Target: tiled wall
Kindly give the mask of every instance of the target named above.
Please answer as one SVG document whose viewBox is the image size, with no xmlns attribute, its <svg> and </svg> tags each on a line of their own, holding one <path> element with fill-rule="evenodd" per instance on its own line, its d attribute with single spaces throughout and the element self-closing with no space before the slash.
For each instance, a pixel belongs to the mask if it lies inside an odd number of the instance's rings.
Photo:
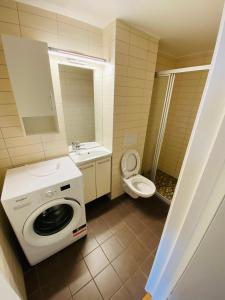
<svg viewBox="0 0 225 300">
<path fill-rule="evenodd" d="M 158 46 L 158 40 L 157 40 L 142 32 L 137 30 L 130 26 L 117 20 L 116 27 L 115 69 L 115 91 L 113 141 L 112 177 L 112 199 L 122 194 L 120 163 L 121 158 L 124 152 L 129 149 L 137 149 L 142 160 L 149 110 L 150 106 L 153 83 Z"/>
<path fill-rule="evenodd" d="M 103 31 L 103 46 L 104 56 L 107 60 L 107 64 L 103 71 L 103 102 L 102 110 L 103 108 L 102 117 L 102 142 L 105 147 L 112 151 L 113 145 L 113 123 L 114 113 L 113 115 L 114 109 L 114 97 L 115 75 L 115 48 L 116 26 L 116 20 L 106 27 Z"/>
<path fill-rule="evenodd" d="M 211 63 L 212 55 L 213 54 L 210 50 L 209 52 L 200 53 L 200 54 L 186 56 L 177 58 L 175 64 L 176 68 L 180 68 L 185 67 L 203 65 L 207 65 Z"/>
<path fill-rule="evenodd" d="M 59 68 L 63 108 L 65 125 L 66 137 L 69 146 L 73 142 L 77 141 L 84 142 L 95 141 L 95 128 L 94 105 L 94 100 L 93 77 L 93 71 L 89 69 L 74 67 L 72 66 L 60 65 Z"/>
<path fill-rule="evenodd" d="M 43 10 L 9 0 L 0 0 L 0 35 L 2 33 L 27 37 L 47 42 L 51 46 L 78 51 L 88 54 L 98 56 L 103 56 L 102 37 L 102 31 L 97 28 L 73 19 Z M 2 184 L 3 179 L 6 168 L 15 166 L 26 163 L 47 159 L 67 153 L 67 146 L 65 134 L 62 125 L 60 134 L 39 135 L 35 136 L 24 137 L 21 129 L 9 80 L 2 47 L 0 49 L 0 150 L 0 184 Z M 59 121 L 61 121 L 62 109 L 61 104 L 58 104 Z"/>
<path fill-rule="evenodd" d="M 178 177 L 192 129 L 207 76 L 208 71 L 203 71 L 201 72 L 193 72 L 176 75 L 167 124 L 163 143 L 160 155 L 159 168 L 169 174 L 177 178 Z M 145 143 L 145 147 L 143 165 L 143 169 L 144 173 L 148 173 L 151 170 L 154 154 L 156 138 L 159 126 L 158 120 L 162 110 L 163 100 L 165 93 L 166 78 L 159 78 L 155 80 L 154 86 L 151 109 L 149 117 L 147 135 Z M 207 53 L 177 58 L 165 54 L 159 53 L 157 60 L 157 71 L 171 69 L 207 64 L 211 62 L 212 53 Z"/>
<path fill-rule="evenodd" d="M 156 67 L 156 71 L 168 70 L 171 69 L 176 68 L 176 62 L 177 62 L 176 58 L 170 55 L 163 53 L 159 52 L 157 58 Z M 160 45 L 159 48 L 160 50 Z"/>
<path fill-rule="evenodd" d="M 38 40 L 47 42 L 49 46 L 78 51 L 88 54 L 102 57 L 103 53 L 102 40 L 102 30 L 79 21 L 26 5 L 10 0 L 0 0 L 0 34 L 7 34 L 32 38 Z M 57 101 L 57 112 L 59 113 L 60 133 L 24 137 L 21 129 L 13 95 L 8 77 L 1 41 L 0 42 L 0 187 L 2 184 L 5 172 L 7 168 L 22 164 L 51 158 L 57 156 L 63 155 L 67 153 L 67 144 L 63 125 L 62 104 Z M 22 272 L 10 241 L 10 236 L 5 219 L 1 215 L 0 234 L 0 269 L 22 299 L 26 299 Z"/>
<path fill-rule="evenodd" d="M 176 75 L 172 97 L 168 116 L 166 129 L 160 155 L 158 168 L 176 178 L 178 178 L 191 133 L 196 115 L 198 109 L 208 73 L 208 71 L 199 71 L 195 72 L 185 73 Z"/>
</svg>

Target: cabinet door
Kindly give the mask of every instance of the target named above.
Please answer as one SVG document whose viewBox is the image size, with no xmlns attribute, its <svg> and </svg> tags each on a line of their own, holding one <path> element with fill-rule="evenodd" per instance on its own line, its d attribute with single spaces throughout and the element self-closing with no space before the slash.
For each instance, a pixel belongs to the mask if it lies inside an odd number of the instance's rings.
<svg viewBox="0 0 225 300">
<path fill-rule="evenodd" d="M 56 112 L 50 66 L 47 43 L 19 37 L 3 35 L 2 37 L 3 47 L 7 65 L 10 80 L 18 111 L 23 124 L 22 124 L 27 134 L 43 133 L 48 132 L 57 131 Z"/>
<path fill-rule="evenodd" d="M 85 203 L 87 203 L 95 199 L 96 199 L 96 189 L 95 170 L 95 163 L 89 163 L 91 164 L 86 164 L 79 167 L 83 175 L 84 187 L 84 197 Z"/>
<path fill-rule="evenodd" d="M 98 160 L 96 163 L 96 184 L 97 194 L 97 198 L 102 196 L 110 192 L 111 188 L 111 158 L 105 158 L 107 159 Z"/>
</svg>

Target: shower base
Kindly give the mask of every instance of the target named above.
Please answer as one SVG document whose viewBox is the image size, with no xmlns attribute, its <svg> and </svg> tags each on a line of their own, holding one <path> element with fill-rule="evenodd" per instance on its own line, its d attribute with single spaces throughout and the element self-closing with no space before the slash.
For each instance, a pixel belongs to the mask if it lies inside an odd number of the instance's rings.
<svg viewBox="0 0 225 300">
<path fill-rule="evenodd" d="M 155 182 L 156 188 L 158 193 L 170 201 L 171 201 L 174 193 L 177 181 L 177 179 L 166 173 L 158 169 L 156 173 Z"/>
</svg>

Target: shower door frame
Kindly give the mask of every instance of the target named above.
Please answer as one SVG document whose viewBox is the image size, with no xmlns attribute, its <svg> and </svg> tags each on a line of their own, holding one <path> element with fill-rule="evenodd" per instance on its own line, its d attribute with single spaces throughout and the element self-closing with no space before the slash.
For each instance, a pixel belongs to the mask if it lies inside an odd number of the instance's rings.
<svg viewBox="0 0 225 300">
<path fill-rule="evenodd" d="M 187 67 L 183 68 L 173 69 L 162 71 L 156 72 L 155 75 L 157 77 L 168 77 L 168 79 L 166 91 L 163 104 L 163 108 L 160 123 L 155 150 L 154 152 L 153 163 L 151 173 L 151 180 L 155 183 L 155 179 L 158 165 L 162 146 L 164 138 L 167 122 L 169 111 L 172 95 L 176 74 L 183 73 L 193 72 L 198 71 L 210 70 L 210 65 L 201 65 L 199 66 Z M 170 205 L 172 200 L 168 200 L 165 196 L 161 195 L 156 189 L 156 194 L 158 197 L 169 205 Z"/>
</svg>

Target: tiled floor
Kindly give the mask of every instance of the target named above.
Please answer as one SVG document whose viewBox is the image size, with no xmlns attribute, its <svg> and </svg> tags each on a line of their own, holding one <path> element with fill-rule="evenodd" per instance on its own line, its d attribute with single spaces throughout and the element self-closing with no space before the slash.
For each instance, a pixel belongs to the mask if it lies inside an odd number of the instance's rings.
<svg viewBox="0 0 225 300">
<path fill-rule="evenodd" d="M 168 210 L 167 206 L 155 197 L 147 199 L 138 199 L 134 200 L 126 196 L 124 196 L 119 199 L 110 201 L 104 197 L 88 205 L 87 210 L 87 216 L 89 232 L 88 236 L 68 247 L 55 255 L 35 266 L 27 269 L 25 273 L 25 278 L 29 299 L 36 300 L 48 299 L 61 300 L 97 300 L 101 299 L 124 300 L 140 300 L 144 294 L 144 288 L 160 237 Z"/>
<path fill-rule="evenodd" d="M 166 198 L 171 201 L 176 187 L 177 181 L 177 179 L 170 175 L 158 169 L 157 169 L 155 182 L 156 188 L 159 193 Z"/>
</svg>

